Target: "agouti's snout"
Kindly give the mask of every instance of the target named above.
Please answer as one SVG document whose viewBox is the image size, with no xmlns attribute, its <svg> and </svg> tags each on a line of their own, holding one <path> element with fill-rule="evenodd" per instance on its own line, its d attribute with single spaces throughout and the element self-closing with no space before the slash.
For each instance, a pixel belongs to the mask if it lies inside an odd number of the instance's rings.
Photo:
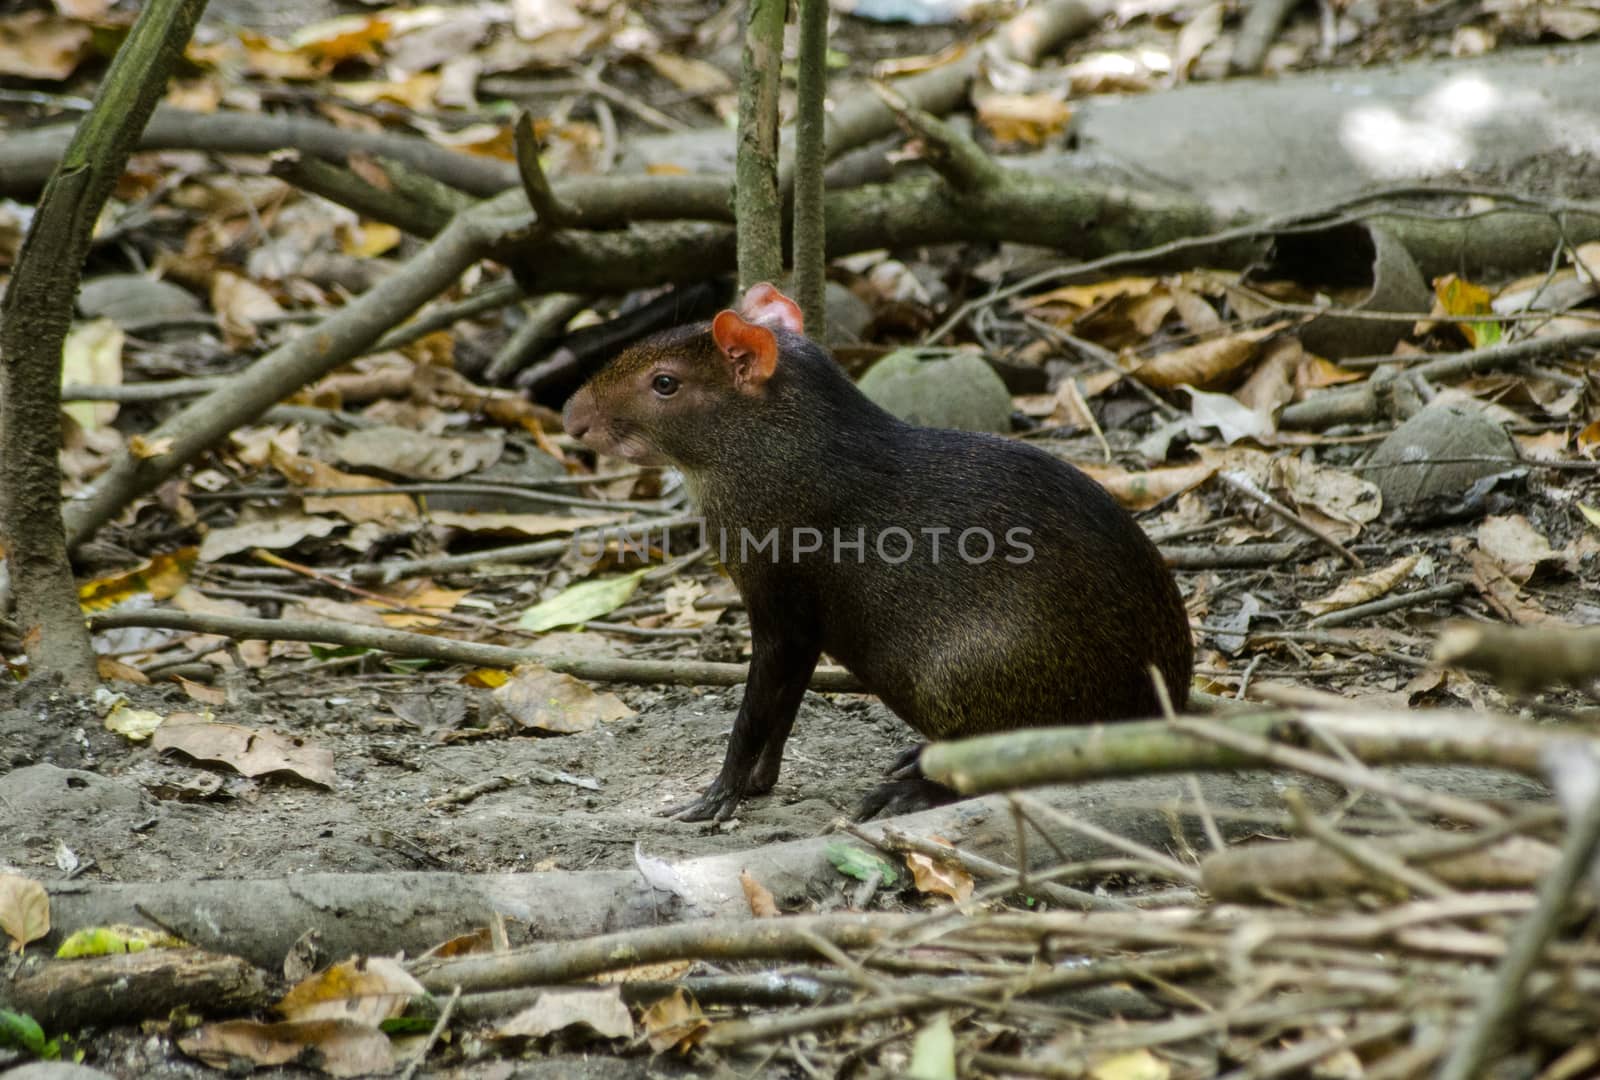
<svg viewBox="0 0 1600 1080">
<path fill-rule="evenodd" d="M 581 389 L 569 399 L 564 409 L 562 420 L 564 429 L 568 435 L 581 441 L 593 425 L 595 417 L 595 409 L 592 395 Z"/>
</svg>

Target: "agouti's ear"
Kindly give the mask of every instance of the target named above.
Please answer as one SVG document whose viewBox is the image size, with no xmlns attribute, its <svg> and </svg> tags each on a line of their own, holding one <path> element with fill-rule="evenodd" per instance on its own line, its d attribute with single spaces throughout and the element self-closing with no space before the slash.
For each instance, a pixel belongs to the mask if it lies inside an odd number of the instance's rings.
<svg viewBox="0 0 1600 1080">
<path fill-rule="evenodd" d="M 748 321 L 738 313 L 731 310 L 724 310 L 717 315 L 712 323 L 713 337 L 719 349 L 728 360 L 736 387 L 745 392 L 752 392 L 761 388 L 776 370 L 778 354 L 778 345 L 774 333 L 767 327 Z"/>
<path fill-rule="evenodd" d="M 794 301 L 783 294 L 772 284 L 763 282 L 752 286 L 747 290 L 740 305 L 740 313 L 749 320 L 778 326 L 795 333 L 803 333 L 803 317 L 800 309 Z"/>
</svg>

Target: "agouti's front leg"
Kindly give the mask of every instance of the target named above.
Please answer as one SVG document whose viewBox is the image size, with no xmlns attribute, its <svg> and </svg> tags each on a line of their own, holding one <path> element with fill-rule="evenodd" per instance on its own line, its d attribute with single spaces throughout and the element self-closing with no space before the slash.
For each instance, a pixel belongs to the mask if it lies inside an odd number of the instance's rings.
<svg viewBox="0 0 1600 1080">
<path fill-rule="evenodd" d="M 716 779 L 698 799 L 662 811 L 664 815 L 683 821 L 724 820 L 732 816 L 743 796 L 770 791 L 779 774 L 784 746 L 792 729 L 804 692 L 820 656 L 820 644 L 815 635 L 799 630 L 792 621 L 763 618 L 752 612 L 752 657 L 743 701 L 733 726 L 722 769 Z"/>
</svg>

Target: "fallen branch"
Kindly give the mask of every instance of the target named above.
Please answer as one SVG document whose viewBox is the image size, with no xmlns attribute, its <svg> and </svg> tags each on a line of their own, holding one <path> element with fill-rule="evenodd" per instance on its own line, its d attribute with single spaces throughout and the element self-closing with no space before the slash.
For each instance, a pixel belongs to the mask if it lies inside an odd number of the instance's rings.
<svg viewBox="0 0 1600 1080">
<path fill-rule="evenodd" d="M 1562 683 L 1585 688 L 1600 679 L 1600 628 L 1513 628 L 1474 623 L 1448 625 L 1437 639 L 1433 657 L 1437 663 L 1485 671 L 1500 684 L 1519 693 Z"/>
<path fill-rule="evenodd" d="M 1315 738 L 1335 739 L 1363 762 L 1375 764 L 1462 764 L 1513 770 L 1535 778 L 1542 775 L 1538 754 L 1551 743 L 1588 740 L 1589 735 L 1571 729 L 1523 726 L 1507 718 L 1445 710 L 1396 713 L 1352 710 L 1348 712 L 1272 712 L 1237 715 L 1214 721 L 1151 721 L 1069 728 L 1034 729 L 929 745 L 920 756 L 921 769 L 932 779 L 969 794 L 1138 773 L 1244 768 L 1276 763 L 1360 787 L 1364 781 L 1357 771 L 1335 760 L 1298 749 Z M 1487 825 L 1500 821 L 1499 814 L 1474 812 L 1464 819 Z M 1468 812 L 1459 806 L 1444 812 Z"/>
<path fill-rule="evenodd" d="M 447 638 L 366 625 L 304 620 L 262 619 L 158 609 L 133 609 L 96 614 L 90 621 L 94 631 L 137 626 L 222 636 L 237 640 L 301 641 L 377 650 L 397 656 L 494 667 L 533 664 L 588 680 L 656 684 L 725 686 L 742 685 L 747 677 L 747 665 L 696 661 L 651 661 L 541 655 L 530 650 Z M 862 688 L 856 678 L 839 668 L 818 668 L 809 686 L 816 691 L 857 692 Z"/>
</svg>

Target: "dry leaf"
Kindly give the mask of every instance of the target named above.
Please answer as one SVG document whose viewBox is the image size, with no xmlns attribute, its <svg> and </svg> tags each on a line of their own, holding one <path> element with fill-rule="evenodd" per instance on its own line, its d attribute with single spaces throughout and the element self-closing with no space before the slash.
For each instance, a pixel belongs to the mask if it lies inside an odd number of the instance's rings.
<svg viewBox="0 0 1600 1080">
<path fill-rule="evenodd" d="M 1271 325 L 1220 337 L 1163 353 L 1137 365 L 1130 373 L 1145 384 L 1158 389 L 1174 389 L 1186 383 L 1205 388 L 1214 387 L 1236 373 L 1253 359 L 1260 343 L 1282 328 L 1286 324 L 1276 323 Z"/>
<path fill-rule="evenodd" d="M 307 781 L 330 789 L 334 787 L 333 753 L 299 737 L 288 736 L 266 729 L 253 729 L 226 723 L 175 723 L 175 716 L 155 730 L 152 745 L 159 752 L 174 750 L 200 761 L 223 764 L 248 777 L 256 777 L 280 771 L 292 773 Z"/>
<path fill-rule="evenodd" d="M 1302 609 L 1314 616 L 1320 615 L 1369 602 L 1387 594 L 1412 573 L 1423 557 L 1419 554 L 1411 554 L 1364 575 L 1348 579 L 1322 598 L 1308 601 L 1302 604 Z"/>
<path fill-rule="evenodd" d="M 61 381 L 63 386 L 70 384 L 110 387 L 122 385 L 122 357 L 125 335 L 116 322 L 107 317 L 73 325 L 62 346 Z M 116 417 L 119 409 L 117 402 L 69 401 L 62 405 L 63 410 L 71 416 L 87 431 L 110 424 Z"/>
<path fill-rule="evenodd" d="M 278 550 L 290 548 L 308 537 L 325 537 L 344 525 L 339 520 L 329 517 L 313 517 L 294 511 L 286 511 L 242 521 L 237 525 L 211 530 L 206 533 L 199 552 L 201 562 L 215 562 L 240 551 L 258 549 Z"/>
<path fill-rule="evenodd" d="M 230 271 L 218 271 L 212 283 L 210 303 L 230 341 L 236 345 L 249 344 L 255 340 L 257 321 L 283 315 L 283 309 L 269 292 L 253 282 Z"/>
<path fill-rule="evenodd" d="M 1382 511 L 1382 494 L 1375 484 L 1347 471 L 1294 457 L 1274 460 L 1271 466 L 1271 487 L 1285 492 L 1291 505 L 1303 516 L 1341 541 L 1351 539 L 1360 533 L 1362 527 L 1376 519 Z"/>
<path fill-rule="evenodd" d="M 1205 392 L 1186 384 L 1182 388 L 1191 395 L 1190 414 L 1198 424 L 1216 429 L 1226 445 L 1248 438 L 1264 441 L 1274 434 L 1276 428 L 1271 409 L 1252 409 L 1229 394 Z"/>
<path fill-rule="evenodd" d="M 961 903 L 971 897 L 974 887 L 974 882 L 970 875 L 959 867 L 937 861 L 927 855 L 913 852 L 907 856 L 907 862 L 914 884 L 919 891 L 944 896 Z"/>
<path fill-rule="evenodd" d="M 290 989 L 273 1007 L 288 1020 L 302 1021 L 332 1019 L 347 1019 L 371 1027 L 403 1014 L 410 1000 L 426 993 L 426 989 L 396 960 L 388 957 L 351 957 L 303 980 Z"/>
<path fill-rule="evenodd" d="M 1542 625 L 1557 621 L 1538 604 L 1524 598 L 1517 584 L 1508 577 L 1494 560 L 1479 550 L 1471 550 L 1466 555 L 1473 572 L 1473 584 L 1491 608 L 1507 620 L 1518 625 Z"/>
<path fill-rule="evenodd" d="M 977 117 L 997 143 L 1038 146 L 1064 131 L 1072 115 L 1072 109 L 1051 92 L 1030 94 L 992 94 L 982 97 L 977 103 Z"/>
<path fill-rule="evenodd" d="M 388 1036 L 376 1028 L 345 1020 L 290 1021 L 270 1025 L 250 1020 L 235 1020 L 204 1025 L 177 1040 L 180 1050 L 218 1069 L 231 1071 L 239 1060 L 265 1067 L 288 1065 L 313 1055 L 320 1069 L 332 1077 L 347 1077 L 386 1074 L 394 1069 Z"/>
<path fill-rule="evenodd" d="M 92 53 L 92 27 L 54 14 L 34 11 L 0 17 L 0 75 L 54 82 L 60 82 L 71 76 L 81 62 Z"/>
<path fill-rule="evenodd" d="M 1116 467 L 1079 464 L 1078 468 L 1107 489 L 1123 507 L 1134 510 L 1146 509 L 1171 496 L 1205 482 L 1217 470 L 1214 465 L 1201 463 L 1139 472 L 1131 472 Z"/>
<path fill-rule="evenodd" d="M 44 937 L 50 930 L 50 910 L 48 894 L 39 882 L 16 874 L 0 873 L 0 929 L 10 938 L 9 947 L 10 952 L 19 952 L 30 942 Z"/>
<path fill-rule="evenodd" d="M 703 1039 L 711 1027 L 694 999 L 680 987 L 670 995 L 655 1002 L 643 1012 L 641 1018 L 651 1050 L 657 1054 L 674 1047 L 681 1053 L 686 1054 Z"/>
<path fill-rule="evenodd" d="M 495 1035 L 501 1038 L 536 1038 L 578 1027 L 585 1027 L 601 1038 L 631 1038 L 634 1032 L 632 1018 L 617 986 L 606 986 L 596 990 L 571 990 L 549 991 L 540 994 L 534 1005 L 520 1012 L 496 1029 Z"/>
<path fill-rule="evenodd" d="M 590 730 L 598 724 L 634 716 L 635 712 L 613 694 L 595 691 L 587 684 L 571 676 L 550 671 L 537 665 L 518 665 L 511 679 L 491 692 L 491 699 L 520 727 L 564 734 Z"/>
<path fill-rule="evenodd" d="M 81 606 L 87 611 L 96 611 L 111 607 L 135 595 L 147 595 L 154 600 L 163 600 L 175 595 L 187 584 L 190 572 L 199 554 L 199 548 L 186 547 L 179 550 L 154 556 L 135 567 L 88 581 L 79 587 L 78 597 Z"/>
<path fill-rule="evenodd" d="M 727 73 L 720 68 L 705 61 L 679 56 L 675 54 L 649 50 L 642 57 L 660 74 L 679 88 L 692 94 L 705 95 L 728 92 L 734 88 L 734 82 Z"/>
<path fill-rule="evenodd" d="M 758 918 L 769 918 L 777 916 L 781 913 L 772 894 L 746 870 L 741 870 L 739 881 L 753 915 Z"/>
<path fill-rule="evenodd" d="M 353 523 L 374 522 L 389 526 L 399 526 L 415 522 L 418 518 L 416 504 L 409 495 L 383 493 L 390 485 L 373 477 L 345 472 L 308 457 L 287 453 L 274 446 L 270 454 L 271 464 L 295 487 L 341 489 L 372 489 L 373 495 L 337 496 L 306 496 L 303 501 L 306 511 L 311 514 L 334 513 Z"/>
<path fill-rule="evenodd" d="M 1488 516 L 1479 525 L 1476 535 L 1478 548 L 1495 561 L 1510 579 L 1520 585 L 1527 582 L 1542 566 L 1565 563 L 1565 556 L 1551 548 L 1548 540 L 1520 515 Z"/>
<path fill-rule="evenodd" d="M 447 480 L 488 468 L 499 461 L 504 451 L 505 439 L 501 431 L 491 430 L 446 436 L 385 425 L 350 432 L 335 441 L 335 455 L 342 464 L 363 468 L 372 468 L 416 480 Z"/>
</svg>

